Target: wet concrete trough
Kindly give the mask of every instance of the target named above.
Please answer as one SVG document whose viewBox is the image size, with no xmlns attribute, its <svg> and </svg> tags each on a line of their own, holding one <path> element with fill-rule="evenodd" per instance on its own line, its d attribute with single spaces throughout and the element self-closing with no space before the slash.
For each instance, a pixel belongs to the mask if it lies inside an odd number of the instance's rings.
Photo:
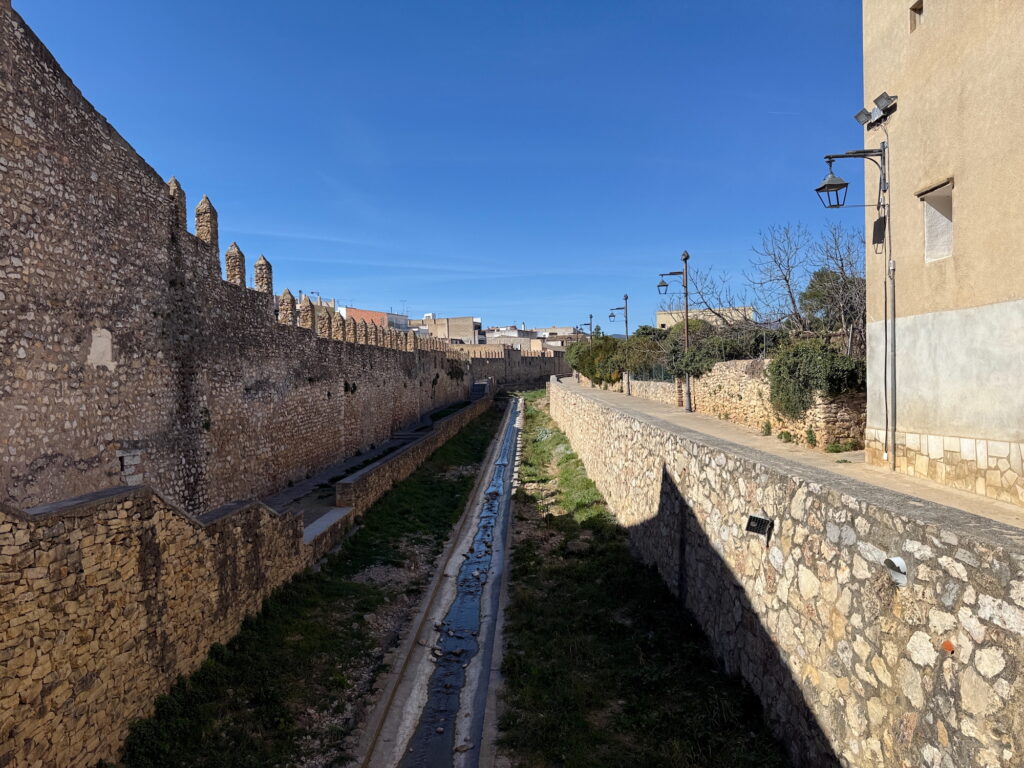
<svg viewBox="0 0 1024 768">
<path fill-rule="evenodd" d="M 517 418 L 522 405 L 513 399 L 489 462 L 484 465 L 476 496 L 443 570 L 426 599 L 421 628 L 415 629 L 415 640 L 391 682 L 392 689 L 380 706 L 362 765 L 407 768 L 474 768 L 478 766 L 494 641 L 500 583 L 504 574 L 518 431 Z"/>
</svg>

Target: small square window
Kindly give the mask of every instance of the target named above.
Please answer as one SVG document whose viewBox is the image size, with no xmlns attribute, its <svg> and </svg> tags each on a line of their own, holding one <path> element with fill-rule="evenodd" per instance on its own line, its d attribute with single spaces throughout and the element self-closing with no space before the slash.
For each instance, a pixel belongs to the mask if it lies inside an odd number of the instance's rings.
<svg viewBox="0 0 1024 768">
<path fill-rule="evenodd" d="M 923 21 L 923 14 L 924 0 L 916 0 L 910 7 L 910 31 L 914 32 Z"/>
<path fill-rule="evenodd" d="M 950 181 L 919 195 L 923 203 L 925 243 L 924 253 L 926 263 L 947 258 L 953 255 L 953 183 Z"/>
</svg>

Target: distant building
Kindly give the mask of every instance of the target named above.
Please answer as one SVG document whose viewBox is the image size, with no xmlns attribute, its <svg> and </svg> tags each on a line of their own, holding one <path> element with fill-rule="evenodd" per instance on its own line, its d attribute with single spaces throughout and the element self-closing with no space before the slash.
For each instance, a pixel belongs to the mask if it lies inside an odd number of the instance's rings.
<svg viewBox="0 0 1024 768">
<path fill-rule="evenodd" d="M 573 336 L 578 334 L 577 328 L 567 326 L 550 326 L 552 327 L 539 328 L 533 329 L 538 338 L 565 337 Z"/>
<path fill-rule="evenodd" d="M 443 339 L 456 344 L 460 343 L 470 345 L 485 343 L 485 338 L 481 332 L 482 323 L 479 317 L 467 317 L 440 318 L 429 312 L 423 318 L 420 325 L 430 337 Z"/>
<path fill-rule="evenodd" d="M 537 337 L 533 330 L 526 330 L 512 325 L 506 326 L 487 328 L 484 332 L 485 340 L 485 344 L 508 346 L 521 349 L 529 349 L 528 341 Z"/>
<path fill-rule="evenodd" d="M 340 307 L 337 312 L 346 319 L 350 318 L 357 322 L 362 321 L 384 328 L 389 328 L 405 332 L 410 329 L 408 316 L 382 311 L 362 309 L 351 307 Z M 331 305 L 333 306 L 333 299 Z"/>
<path fill-rule="evenodd" d="M 700 320 L 716 326 L 751 321 L 754 316 L 754 308 L 750 306 L 728 307 L 710 309 L 690 309 L 689 316 L 691 320 Z M 684 310 L 679 310 L 660 310 L 656 312 L 656 327 L 663 329 L 668 329 L 684 321 Z"/>
</svg>

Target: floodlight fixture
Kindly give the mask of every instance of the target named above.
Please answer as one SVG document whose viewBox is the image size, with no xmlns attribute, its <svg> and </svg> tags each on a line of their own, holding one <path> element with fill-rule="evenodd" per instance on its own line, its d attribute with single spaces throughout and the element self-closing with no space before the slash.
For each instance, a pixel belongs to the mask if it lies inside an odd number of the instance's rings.
<svg viewBox="0 0 1024 768">
<path fill-rule="evenodd" d="M 870 122 L 871 118 L 871 113 L 866 109 L 861 109 L 854 117 L 859 124 L 863 126 Z"/>
<path fill-rule="evenodd" d="M 873 100 L 873 102 L 878 109 L 884 112 L 886 110 L 895 103 L 896 98 L 883 91 L 880 95 Z"/>
</svg>

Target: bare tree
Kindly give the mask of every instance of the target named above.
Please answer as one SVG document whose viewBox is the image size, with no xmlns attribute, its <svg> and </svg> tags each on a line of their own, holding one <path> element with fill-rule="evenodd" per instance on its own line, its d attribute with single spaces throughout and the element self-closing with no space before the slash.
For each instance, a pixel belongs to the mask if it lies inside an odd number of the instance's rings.
<svg viewBox="0 0 1024 768">
<path fill-rule="evenodd" d="M 801 310 L 799 296 L 809 277 L 811 262 L 811 236 L 802 224 L 772 226 L 760 233 L 760 245 L 753 248 L 757 258 L 752 259 L 750 269 L 743 274 L 756 300 L 762 317 L 769 322 L 781 323 L 796 330 L 805 331 L 809 329 L 809 323 Z"/>
</svg>

